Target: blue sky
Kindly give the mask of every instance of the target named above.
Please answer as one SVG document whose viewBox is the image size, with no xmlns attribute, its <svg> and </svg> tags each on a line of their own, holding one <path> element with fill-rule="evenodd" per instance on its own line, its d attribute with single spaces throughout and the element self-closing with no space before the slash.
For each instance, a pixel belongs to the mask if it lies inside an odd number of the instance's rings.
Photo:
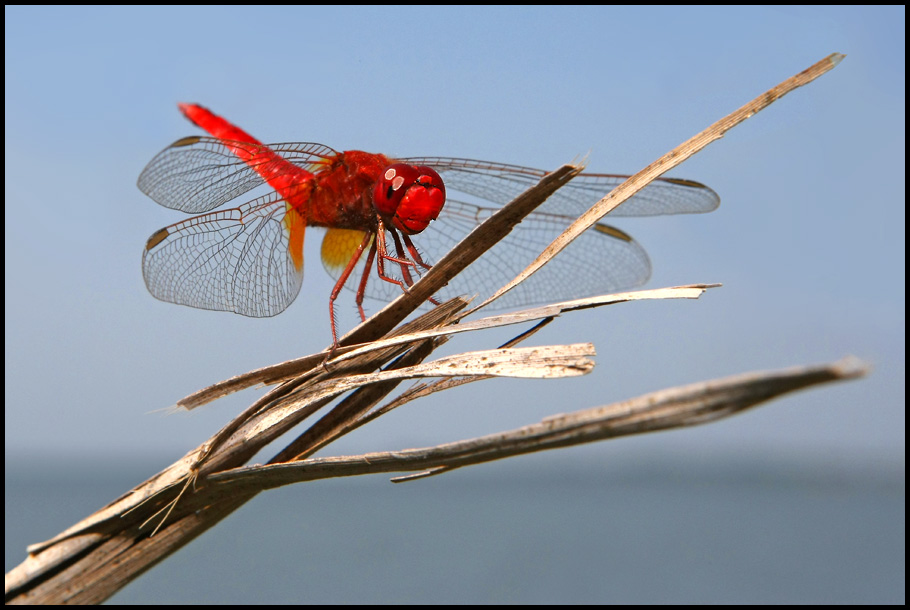
<svg viewBox="0 0 910 610">
<path fill-rule="evenodd" d="M 647 248 L 655 270 L 649 287 L 701 282 L 724 283 L 699 301 L 628 304 L 566 316 L 535 338 L 536 344 L 595 342 L 599 365 L 587 378 L 555 381 L 487 381 L 419 403 L 361 430 L 335 450 L 348 453 L 429 445 L 528 424 L 553 413 L 604 404 L 660 388 L 746 371 L 828 361 L 853 353 L 876 367 L 868 379 L 796 395 L 720 424 L 624 442 L 645 452 L 792 453 L 848 462 L 856 458 L 902 465 L 904 457 L 905 345 L 905 39 L 903 7 L 665 8 L 224 7 L 7 7 L 5 93 L 6 303 L 6 456 L 149 457 L 164 465 L 195 446 L 260 394 L 251 390 L 189 415 L 152 413 L 205 385 L 247 370 L 320 350 L 330 341 L 325 302 L 332 283 L 317 261 L 318 238 L 310 237 L 304 288 L 294 305 L 275 319 L 253 319 L 161 303 L 147 294 L 140 271 L 141 250 L 150 233 L 183 217 L 145 198 L 134 185 L 139 172 L 155 154 L 178 137 L 200 133 L 177 112 L 178 101 L 203 103 L 266 142 L 308 141 L 397 155 L 471 157 L 546 168 L 585 157 L 591 171 L 631 173 L 755 96 L 834 51 L 848 55 L 839 67 L 734 130 L 671 174 L 704 182 L 721 194 L 722 206 L 712 215 L 616 221 Z M 449 352 L 494 347 L 508 336 L 493 333 L 450 342 Z M 341 327 L 350 328 L 357 321 L 352 303 L 341 304 Z M 605 444 L 578 452 L 579 459 L 602 459 Z"/>
</svg>

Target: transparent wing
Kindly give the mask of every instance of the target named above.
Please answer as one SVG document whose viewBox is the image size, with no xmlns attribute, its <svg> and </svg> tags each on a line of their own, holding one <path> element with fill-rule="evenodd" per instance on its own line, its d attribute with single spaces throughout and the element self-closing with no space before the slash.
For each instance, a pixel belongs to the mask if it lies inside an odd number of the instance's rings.
<svg viewBox="0 0 910 610">
<path fill-rule="evenodd" d="M 290 223 L 288 216 L 296 214 L 276 192 L 236 207 L 194 217 L 160 230 L 150 237 L 143 255 L 143 275 L 150 294 L 161 300 L 206 309 L 228 311 L 254 317 L 274 316 L 284 310 L 297 296 L 303 280 L 302 253 L 298 257 L 299 265 L 294 261 L 292 231 L 303 231 L 303 222 Z M 297 248 L 302 247 L 303 234 L 299 233 Z"/>
<path fill-rule="evenodd" d="M 339 154 L 330 147 L 314 143 L 253 144 L 194 136 L 179 140 L 155 156 L 138 178 L 138 188 L 162 206 L 194 214 L 207 212 L 265 183 L 264 175 L 272 178 L 304 169 L 314 174 L 326 159 Z M 232 148 L 242 149 L 248 160 L 241 159 Z M 279 157 L 263 153 L 268 151 L 278 153 Z"/>
<path fill-rule="evenodd" d="M 443 178 L 447 191 L 454 190 L 503 206 L 537 182 L 548 172 L 542 170 L 500 163 L 444 157 L 419 157 L 399 160 L 414 165 L 427 165 L 433 167 Z M 611 216 L 644 216 L 685 213 L 703 213 L 712 211 L 719 206 L 720 200 L 716 192 L 704 185 L 694 181 L 670 178 L 658 178 L 612 212 Z M 539 208 L 539 212 L 570 216 L 578 216 L 629 177 L 624 175 L 582 173 L 560 189 Z"/>
<path fill-rule="evenodd" d="M 491 305 L 497 309 L 552 302 L 619 291 L 644 284 L 651 275 L 650 262 L 646 252 L 631 236 L 611 226 L 599 223 L 582 234 L 546 265 L 520 285 Z M 528 217 L 498 244 L 488 251 L 452 281 L 441 296 L 448 297 L 463 294 L 487 297 L 511 280 L 540 254 L 576 217 L 536 212 Z M 451 200 L 435 223 L 440 224 L 423 239 L 415 240 L 419 246 L 434 252 L 448 252 L 457 242 L 451 237 L 458 230 L 464 236 L 481 220 L 497 210 Z"/>
</svg>

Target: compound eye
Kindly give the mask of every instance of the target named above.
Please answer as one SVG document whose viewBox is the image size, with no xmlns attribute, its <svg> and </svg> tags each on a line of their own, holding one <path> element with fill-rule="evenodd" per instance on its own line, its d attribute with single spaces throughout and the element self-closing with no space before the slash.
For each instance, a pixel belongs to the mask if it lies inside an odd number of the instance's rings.
<svg viewBox="0 0 910 610">
<path fill-rule="evenodd" d="M 385 168 L 374 187 L 373 198 L 374 207 L 381 213 L 389 216 L 393 216 L 409 187 L 417 182 L 420 174 L 415 167 L 402 163 L 398 163 Z"/>
</svg>

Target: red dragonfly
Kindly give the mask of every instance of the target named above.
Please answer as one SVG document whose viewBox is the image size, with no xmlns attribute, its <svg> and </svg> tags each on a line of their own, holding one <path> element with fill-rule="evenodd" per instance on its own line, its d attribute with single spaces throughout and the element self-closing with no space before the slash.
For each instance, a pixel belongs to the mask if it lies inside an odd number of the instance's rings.
<svg viewBox="0 0 910 610">
<path fill-rule="evenodd" d="M 307 225 L 327 228 L 322 247 L 323 266 L 338 280 L 329 298 L 333 343 L 338 345 L 333 304 L 343 286 L 354 289 L 361 319 L 366 319 L 362 304 L 365 295 L 388 301 L 413 283 L 414 277 L 452 247 L 475 226 L 544 176 L 544 171 L 515 165 L 445 157 L 396 158 L 354 150 L 342 152 L 314 143 L 265 144 L 199 105 L 179 104 L 186 117 L 213 137 L 184 137 L 157 155 L 140 174 L 137 186 L 160 205 L 198 215 L 155 232 L 147 242 L 143 256 L 143 276 L 151 294 L 162 301 L 259 317 L 274 316 L 288 307 L 302 286 L 304 236 Z M 644 249 L 621 229 L 598 223 L 530 278 L 495 303 L 500 308 L 598 294 L 642 285 L 650 277 L 650 262 Z M 513 277 L 581 213 L 627 178 L 621 175 L 582 173 L 552 196 L 496 246 L 456 277 L 446 289 L 453 294 L 490 294 Z M 719 195 L 702 183 L 686 180 L 661 177 L 612 212 L 615 217 L 710 212 L 719 206 Z M 267 193 L 234 207 L 211 211 L 260 186 L 270 187 Z M 445 197 L 452 190 L 465 194 L 465 202 Z M 374 261 L 381 281 L 369 281 Z M 410 237 L 418 234 L 422 255 Z"/>
</svg>

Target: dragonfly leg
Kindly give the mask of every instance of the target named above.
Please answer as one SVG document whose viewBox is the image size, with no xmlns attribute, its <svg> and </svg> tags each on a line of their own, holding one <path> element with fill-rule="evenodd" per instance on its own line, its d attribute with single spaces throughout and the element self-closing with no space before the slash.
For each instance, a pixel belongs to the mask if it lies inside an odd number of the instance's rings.
<svg viewBox="0 0 910 610">
<path fill-rule="evenodd" d="M 396 254 L 398 258 L 388 260 L 393 260 L 398 263 L 402 273 L 402 277 L 405 283 L 408 287 L 412 286 L 414 282 L 411 276 L 409 267 L 414 267 L 415 271 L 417 270 L 417 263 L 408 259 L 402 247 L 402 243 L 398 232 L 393 230 L 391 233 L 395 244 Z"/>
<path fill-rule="evenodd" d="M 413 261 L 418 265 L 426 270 L 430 270 L 432 266 L 424 262 L 419 252 L 407 234 L 402 234 L 402 238 Z"/>
<path fill-rule="evenodd" d="M 431 269 L 432 266 L 424 262 L 419 252 L 407 234 L 402 234 L 401 236 L 413 261 L 419 266 L 427 270 Z M 432 297 L 428 299 L 434 305 L 440 305 L 439 301 Z M 396 246 L 399 251 L 399 255 L 401 255 L 401 249 L 396 239 Z M 419 272 L 419 269 L 414 268 Z"/>
<path fill-rule="evenodd" d="M 396 284 L 405 292 L 408 293 L 408 288 L 413 282 L 407 269 L 408 266 L 416 266 L 416 263 L 402 257 L 400 252 L 397 258 L 389 255 L 385 239 L 385 227 L 383 221 L 379 218 L 377 233 L 378 248 L 377 269 L 377 273 L 380 278 L 385 281 Z M 404 281 L 399 280 L 385 274 L 385 261 L 387 260 L 398 263 L 402 271 Z M 396 243 L 396 247 L 400 250 L 400 243 L 394 229 L 389 229 Z"/>
<path fill-rule="evenodd" d="M 339 277 L 330 295 L 329 304 L 329 308 L 331 327 L 333 342 L 333 351 L 338 345 L 336 324 L 334 303 L 343 287 L 352 273 L 354 268 L 362 255 L 367 244 L 373 236 L 369 233 L 365 233 L 364 237 Z M 374 241 L 370 249 L 370 257 L 373 257 L 376 246 Z M 364 316 L 362 308 L 361 309 L 361 316 Z"/>
<path fill-rule="evenodd" d="M 363 302 L 365 295 L 365 291 L 370 275 L 373 262 L 376 256 L 377 249 L 376 240 L 373 240 L 370 248 L 359 285 L 357 290 L 355 299 L 362 321 L 366 321 L 366 316 L 363 307 Z"/>
</svg>

